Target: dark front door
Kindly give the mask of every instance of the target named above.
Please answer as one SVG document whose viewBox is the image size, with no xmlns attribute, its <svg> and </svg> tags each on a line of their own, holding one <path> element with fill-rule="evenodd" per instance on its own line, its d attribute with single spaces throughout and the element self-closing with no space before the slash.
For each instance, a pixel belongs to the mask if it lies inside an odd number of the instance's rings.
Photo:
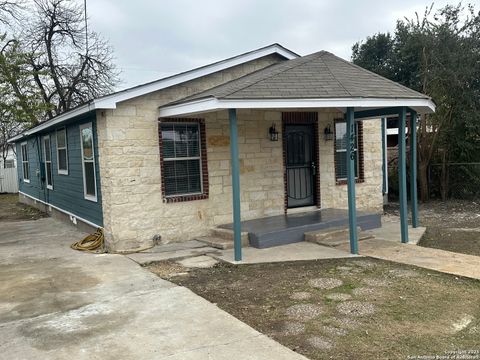
<svg viewBox="0 0 480 360">
<path fill-rule="evenodd" d="M 285 132 L 286 168 L 286 175 L 287 200 L 288 208 L 315 205 L 315 185 L 316 168 L 314 152 L 314 132 L 313 125 L 285 125 Z"/>
</svg>

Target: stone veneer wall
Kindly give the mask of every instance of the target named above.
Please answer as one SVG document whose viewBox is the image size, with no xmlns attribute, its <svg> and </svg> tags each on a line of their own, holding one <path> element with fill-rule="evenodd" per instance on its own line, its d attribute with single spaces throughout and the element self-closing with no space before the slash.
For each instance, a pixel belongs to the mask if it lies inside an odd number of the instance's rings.
<svg viewBox="0 0 480 360">
<path fill-rule="evenodd" d="M 356 201 L 358 209 L 378 212 L 382 212 L 383 207 L 382 186 L 382 154 L 381 131 L 381 124 L 380 119 L 363 120 L 364 175 L 364 181 L 356 184 Z M 323 130 L 327 125 L 331 126 L 332 132 L 334 127 L 334 119 L 343 119 L 343 113 L 332 110 L 325 110 L 319 113 L 319 132 L 320 170 L 321 208 L 348 208 L 347 189 L 347 184 L 336 185 L 334 161 L 334 140 L 329 141 L 325 141 L 323 137 Z"/>
<path fill-rule="evenodd" d="M 254 64 L 246 65 L 243 70 L 234 68 L 221 75 L 217 74 L 147 95 L 119 104 L 115 110 L 98 111 L 97 118 L 100 175 L 102 188 L 104 224 L 108 246 L 115 251 L 138 249 L 150 246 L 155 236 L 160 235 L 163 242 L 188 240 L 207 233 L 212 226 L 232 222 L 232 210 L 228 112 L 224 111 L 194 116 L 205 118 L 209 182 L 209 199 L 165 204 L 161 192 L 160 162 L 158 140 L 158 107 L 164 104 L 241 75 L 245 72 L 268 65 L 278 59 L 268 57 Z M 284 186 L 282 141 L 270 142 L 267 130 L 274 121 L 281 130 L 281 111 L 238 110 L 238 124 L 241 176 L 241 202 L 242 220 L 284 213 Z M 359 208 L 380 211 L 382 206 L 381 133 L 380 121 L 364 121 L 365 182 L 357 185 L 357 204 Z M 333 110 L 319 112 L 319 135 L 321 190 L 321 207 L 347 208 L 347 185 L 335 185 L 333 141 L 323 141 L 323 129 L 329 123 L 333 125 L 333 119 L 342 117 L 342 113 Z"/>
<path fill-rule="evenodd" d="M 210 199 L 174 204 L 163 204 L 160 183 L 160 168 L 158 138 L 158 107 L 162 105 L 188 96 L 218 85 L 281 61 L 278 55 L 271 55 L 238 66 L 118 104 L 116 110 L 97 111 L 98 148 L 104 222 L 107 244 L 113 250 L 118 251 L 143 248 L 151 245 L 155 235 L 161 235 L 163 241 L 181 241 L 206 233 L 211 225 L 229 221 L 226 211 L 231 209 L 231 199 L 224 193 L 228 192 L 228 148 L 225 138 L 229 121 L 225 122 L 226 114 L 218 116 L 219 124 L 212 120 L 206 121 L 206 128 L 209 138 L 207 143 L 210 178 Z M 258 132 L 257 139 L 248 139 L 254 142 L 243 147 L 247 153 L 253 149 L 259 152 L 258 157 L 271 157 L 260 147 L 260 139 L 266 136 L 266 129 L 257 130 L 249 128 L 248 135 Z M 245 200 L 242 204 L 246 215 L 259 214 L 260 203 L 252 203 L 247 206 Z M 273 199 L 262 199 L 264 187 L 256 186 L 257 192 L 247 196 L 249 200 L 269 202 Z M 243 172 L 252 172 L 251 160 L 245 153 L 243 163 Z M 271 179 L 261 180 L 266 183 L 275 182 Z M 218 117 L 215 113 L 209 117 Z"/>
</svg>

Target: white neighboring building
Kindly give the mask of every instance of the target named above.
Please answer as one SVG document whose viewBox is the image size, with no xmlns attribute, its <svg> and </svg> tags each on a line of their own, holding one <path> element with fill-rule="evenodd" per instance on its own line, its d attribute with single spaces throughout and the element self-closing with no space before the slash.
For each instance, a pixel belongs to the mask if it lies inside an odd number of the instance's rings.
<svg viewBox="0 0 480 360">
<path fill-rule="evenodd" d="M 10 147 L 7 152 L 4 160 L 4 155 L 2 147 L 0 149 L 0 194 L 5 193 L 18 193 L 18 178 L 16 166 L 16 154 L 14 150 Z"/>
<path fill-rule="evenodd" d="M 4 164 L 3 151 L 3 150 L 0 146 L 0 168 L 16 168 L 16 154 L 13 147 L 9 147 L 7 151 L 7 155 Z"/>
</svg>

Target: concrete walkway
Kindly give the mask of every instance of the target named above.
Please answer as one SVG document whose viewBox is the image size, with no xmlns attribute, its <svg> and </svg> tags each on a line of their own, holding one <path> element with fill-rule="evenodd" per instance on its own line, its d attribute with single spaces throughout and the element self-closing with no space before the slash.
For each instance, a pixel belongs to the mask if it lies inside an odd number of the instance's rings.
<svg viewBox="0 0 480 360">
<path fill-rule="evenodd" d="M 246 247 L 242 249 L 243 260 L 239 262 L 234 261 L 234 249 L 221 250 L 209 255 L 223 261 L 235 264 L 248 264 L 293 261 L 299 261 L 325 259 L 342 258 L 354 257 L 357 255 L 351 255 L 348 250 L 341 250 L 308 242 L 300 242 L 263 249 L 259 249 L 251 247 Z"/>
<path fill-rule="evenodd" d="M 258 332 L 187 289 L 163 280 L 144 269 L 127 257 L 120 255 L 92 255 L 71 250 L 68 245 L 84 236 L 73 228 L 50 218 L 35 221 L 0 223 L 0 339 L 0 359 L 182 359 L 306 359 Z"/>
<path fill-rule="evenodd" d="M 362 255 L 420 267 L 428 269 L 476 279 L 480 279 L 480 257 L 462 254 L 436 249 L 423 247 L 412 244 L 403 244 L 399 242 L 388 241 L 381 239 L 371 239 L 360 242 L 359 247 L 359 253 Z"/>
</svg>

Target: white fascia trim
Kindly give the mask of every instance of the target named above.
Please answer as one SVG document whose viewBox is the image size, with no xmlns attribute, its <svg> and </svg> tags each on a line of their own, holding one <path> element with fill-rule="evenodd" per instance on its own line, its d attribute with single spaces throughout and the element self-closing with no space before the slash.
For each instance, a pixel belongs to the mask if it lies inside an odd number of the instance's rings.
<svg viewBox="0 0 480 360">
<path fill-rule="evenodd" d="M 223 70 L 276 53 L 290 60 L 299 56 L 275 44 L 269 47 L 257 50 L 250 53 L 227 60 L 221 61 L 201 68 L 176 75 L 165 79 L 161 79 L 157 81 L 127 90 L 95 100 L 95 104 L 96 108 L 114 109 L 117 103 L 149 93 L 154 92 L 172 86 L 199 78 Z"/>
<path fill-rule="evenodd" d="M 64 121 L 69 119 L 80 115 L 85 114 L 96 109 L 95 103 L 91 102 L 81 106 L 75 109 L 60 115 L 59 115 L 50 121 L 46 121 L 45 123 L 25 132 L 14 137 L 8 140 L 8 143 L 14 143 L 18 140 L 28 136 L 39 132 L 45 129 L 56 125 Z"/>
<path fill-rule="evenodd" d="M 361 108 L 372 108 L 395 107 L 405 106 L 410 107 L 422 113 L 430 113 L 435 111 L 435 104 L 430 99 L 399 99 L 377 98 L 342 98 L 320 99 L 277 99 L 231 100 L 229 99 L 221 100 L 212 97 L 208 98 L 159 108 L 159 117 L 172 117 L 214 111 L 229 109 L 291 109 L 314 108 L 339 108 L 343 109 L 348 107 Z"/>
<path fill-rule="evenodd" d="M 300 57 L 298 55 L 276 44 L 264 48 L 242 55 L 179 74 L 163 79 L 128 89 L 94 100 L 89 103 L 58 116 L 53 120 L 45 123 L 8 140 L 9 143 L 13 143 L 22 138 L 33 134 L 60 123 L 66 120 L 89 112 L 98 109 L 115 109 L 117 103 L 124 101 L 179 84 L 239 65 L 269 55 L 277 53 L 289 60 Z"/>
<path fill-rule="evenodd" d="M 99 228 L 103 228 L 104 227 L 98 225 L 83 218 L 77 215 L 66 210 L 60 208 L 47 202 L 41 200 L 32 196 L 21 191 L 19 191 L 19 193 L 31 199 L 44 204 L 45 205 L 49 206 L 59 211 L 77 219 L 93 227 Z"/>
</svg>

